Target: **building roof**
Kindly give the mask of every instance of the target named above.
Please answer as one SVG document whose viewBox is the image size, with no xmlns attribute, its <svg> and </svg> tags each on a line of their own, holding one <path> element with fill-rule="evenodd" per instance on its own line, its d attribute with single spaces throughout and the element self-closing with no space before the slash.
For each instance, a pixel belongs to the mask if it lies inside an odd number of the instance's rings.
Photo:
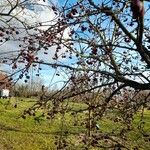
<svg viewBox="0 0 150 150">
<path fill-rule="evenodd" d="M 6 74 L 4 74 L 0 73 L 0 82 L 8 82 L 8 79 Z"/>
</svg>

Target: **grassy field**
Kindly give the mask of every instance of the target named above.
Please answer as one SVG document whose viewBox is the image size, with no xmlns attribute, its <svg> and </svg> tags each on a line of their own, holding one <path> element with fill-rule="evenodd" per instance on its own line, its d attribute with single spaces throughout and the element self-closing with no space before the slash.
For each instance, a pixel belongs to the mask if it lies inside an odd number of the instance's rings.
<svg viewBox="0 0 150 150">
<path fill-rule="evenodd" d="M 15 98 L 17 99 L 12 99 L 9 101 L 4 99 L 0 100 L 0 150 L 56 150 L 56 144 L 55 146 L 56 139 L 60 136 L 62 132 L 62 128 L 61 128 L 63 125 L 63 132 L 65 132 L 66 139 L 69 141 L 70 145 L 66 150 L 82 150 L 82 146 L 76 145 L 77 139 L 76 140 L 77 135 L 86 132 L 86 129 L 80 125 L 81 126 L 78 125 L 74 126 L 75 121 L 76 122 L 70 114 L 65 115 L 65 118 L 61 118 L 60 114 L 53 120 L 44 119 L 39 122 L 35 120 L 37 116 L 33 117 L 30 117 L 30 116 L 25 119 L 22 118 L 21 115 L 26 108 L 28 108 L 34 104 L 34 100 L 32 99 L 23 99 Z M 142 137 L 140 133 L 138 133 L 136 129 L 131 132 L 130 131 L 129 137 L 131 144 L 133 147 L 137 145 L 139 149 L 144 150 L 150 150 L 149 142 L 149 138 L 147 141 L 143 138 Z M 108 119 L 107 119 L 100 121 L 100 126 L 103 131 L 109 132 L 110 129 L 116 131 L 116 133 L 119 128 L 119 124 L 113 122 Z M 146 110 L 144 114 L 145 127 L 144 128 L 147 133 L 150 132 L 150 111 Z M 87 107 L 82 104 L 71 103 L 72 107 L 74 107 L 74 109 L 79 109 L 79 107 Z M 140 114 L 135 115 L 134 123 L 135 125 L 138 123 L 140 118 Z M 81 120 L 85 117 L 80 114 L 81 115 L 77 117 Z M 14 107 L 17 102 L 17 108 Z M 64 119 L 63 124 L 62 126 L 62 119 Z M 96 150 L 96 147 L 95 149 L 92 150 Z"/>
</svg>

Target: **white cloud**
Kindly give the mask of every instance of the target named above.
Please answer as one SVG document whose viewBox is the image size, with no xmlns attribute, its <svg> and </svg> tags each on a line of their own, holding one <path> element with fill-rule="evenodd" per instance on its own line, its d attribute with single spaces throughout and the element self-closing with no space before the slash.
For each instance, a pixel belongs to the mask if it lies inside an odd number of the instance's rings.
<svg viewBox="0 0 150 150">
<path fill-rule="evenodd" d="M 44 3 L 43 0 L 30 0 L 30 2 L 34 2 L 34 5 L 30 5 L 26 4 L 23 10 L 21 9 L 23 8 L 19 7 L 12 11 L 12 16 L 13 16 L 17 17 L 12 19 L 8 22 L 5 22 L 11 18 L 9 17 L 2 17 L 2 20 L 4 21 L 0 21 L 0 26 L 8 27 L 10 26 L 16 28 L 19 32 L 19 34 L 13 34 L 13 37 L 12 35 L 11 40 L 9 40 L 0 45 L 0 56 L 0 60 L 1 58 L 6 56 L 11 58 L 17 53 L 11 52 L 13 53 L 10 53 L 9 52 L 14 51 L 20 50 L 21 49 L 19 46 L 20 43 L 23 44 L 23 42 L 19 40 L 28 35 L 22 23 L 20 22 L 21 21 L 25 23 L 26 25 L 33 26 L 39 23 L 42 23 L 43 26 L 39 27 L 41 30 L 46 30 L 48 29 L 50 25 L 55 24 L 53 23 L 57 21 L 57 17 L 55 14 L 52 10 L 50 6 L 51 6 L 48 0 L 46 0 Z M 43 54 L 44 52 L 44 50 L 42 50 L 38 52 L 38 56 L 43 60 L 47 62 L 51 62 L 53 61 L 52 57 L 54 56 L 56 47 L 52 46 L 54 47 L 50 47 L 48 51 L 48 55 Z M 0 13 L 7 13 L 10 9 L 10 5 L 9 5 L 7 0 L 3 0 L 0 2 L 0 6 L 3 6 L 3 9 L 1 9 Z M 66 29 L 63 34 L 64 36 L 64 38 L 69 38 L 69 34 L 70 30 L 68 29 Z M 0 68 L 2 70 L 10 70 L 9 67 L 10 66 L 6 67 L 6 65 L 1 65 Z M 60 55 L 65 52 L 66 49 L 63 46 L 59 53 L 59 55 Z M 38 32 L 34 30 L 29 30 L 30 35 L 31 34 L 34 34 Z M 5 52 L 7 52 L 9 53 L 5 55 L 1 55 Z M 13 0 L 11 1 L 14 6 L 15 2 Z M 57 1 L 53 1 L 53 3 L 57 4 Z M 19 21 L 17 19 L 21 20 Z"/>
</svg>

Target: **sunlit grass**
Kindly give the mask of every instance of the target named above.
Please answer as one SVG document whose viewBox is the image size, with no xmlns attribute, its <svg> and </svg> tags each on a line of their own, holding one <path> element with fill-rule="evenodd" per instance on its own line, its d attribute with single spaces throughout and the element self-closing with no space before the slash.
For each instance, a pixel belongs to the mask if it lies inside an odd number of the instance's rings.
<svg viewBox="0 0 150 150">
<path fill-rule="evenodd" d="M 8 100 L 0 100 L 0 150 L 52 150 L 56 150 L 55 137 L 61 134 L 66 137 L 70 144 L 70 147 L 67 149 L 74 150 L 72 149 L 78 150 L 82 150 L 82 146 L 80 144 L 76 146 L 77 138 L 78 135 L 87 131 L 84 125 L 81 125 L 81 121 L 85 119 L 85 113 L 79 113 L 76 117 L 69 113 L 64 116 L 58 114 L 54 120 L 48 120 L 44 118 L 39 122 L 35 121 L 34 117 L 29 116 L 25 120 L 21 116 L 23 111 L 31 106 L 35 103 L 35 99 L 22 99 L 17 98 L 15 99 L 11 99 L 9 103 Z M 135 116 L 134 123 L 135 127 L 133 131 L 129 132 L 129 135 L 128 135 L 132 145 L 138 145 L 142 149 L 150 149 L 149 145 L 145 141 L 142 137 L 137 128 L 136 128 L 139 122 L 140 118 L 140 112 Z M 123 126 L 119 123 L 114 123 L 111 119 L 105 118 L 98 122 L 101 131 L 109 132 L 113 131 L 118 133 Z M 145 110 L 144 115 L 144 132 L 150 132 L 150 111 Z M 71 102 L 68 106 L 74 109 L 72 110 L 77 110 L 86 108 L 87 106 L 84 104 L 75 103 Z M 17 103 L 17 108 L 14 107 Z M 63 126 L 63 131 L 61 130 Z"/>
</svg>

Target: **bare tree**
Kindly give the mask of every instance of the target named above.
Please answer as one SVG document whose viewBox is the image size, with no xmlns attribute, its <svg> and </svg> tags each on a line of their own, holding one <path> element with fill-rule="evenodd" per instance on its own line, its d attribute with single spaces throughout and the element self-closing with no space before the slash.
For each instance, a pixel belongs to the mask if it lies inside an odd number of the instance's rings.
<svg viewBox="0 0 150 150">
<path fill-rule="evenodd" d="M 44 107 L 47 111 L 46 115 L 49 119 L 54 117 L 58 113 L 62 114 L 62 119 L 64 119 L 64 114 L 68 112 L 72 111 L 74 115 L 82 112 L 84 115 L 88 111 L 87 127 L 88 133 L 81 138 L 83 143 L 86 144 L 85 149 L 89 146 L 96 146 L 100 148 L 130 149 L 130 143 L 125 142 L 126 140 L 126 132 L 132 129 L 132 123 L 134 115 L 139 109 L 149 102 L 150 79 L 149 75 L 150 61 L 150 44 L 149 7 L 149 0 L 144 2 L 139 0 L 135 1 L 115 0 L 110 1 L 106 0 L 99 1 L 93 0 L 80 0 L 79 2 L 75 2 L 72 4 L 67 0 L 64 6 L 58 9 L 56 6 L 52 5 L 51 8 L 56 15 L 56 18 L 49 24 L 46 30 L 39 29 L 43 24 L 39 22 L 36 24 L 29 26 L 24 23 L 26 34 L 22 40 L 23 44 L 19 50 L 19 54 L 12 61 L 12 68 L 17 71 L 19 62 L 25 63 L 24 68 L 20 70 L 21 74 L 18 78 L 22 78 L 28 71 L 31 65 L 43 65 L 48 66 L 57 71 L 55 75 L 60 76 L 63 72 L 64 86 L 49 96 L 45 96 L 32 107 L 29 111 L 25 111 L 24 115 L 32 114 L 29 112 Z M 102 118 L 115 109 L 117 116 L 113 115 L 111 119 L 115 122 L 121 122 L 123 125 L 119 133 L 104 133 L 98 132 L 98 121 L 104 119 Z M 18 1 L 14 4 L 7 1 L 11 7 L 7 13 L 1 13 L 1 16 L 8 16 L 12 19 L 17 19 L 10 14 L 18 7 L 24 8 L 27 4 L 23 1 Z M 69 106 L 68 102 L 65 106 L 64 103 L 72 100 L 79 99 L 86 104 L 86 107 L 79 110 L 72 110 Z M 44 50 L 44 55 L 48 53 L 53 46 L 54 50 L 53 61 L 51 62 L 46 61 L 42 58 L 36 56 L 37 53 Z M 144 90 L 148 91 L 143 97 L 143 101 L 137 101 L 136 94 Z M 65 144 L 64 140 L 59 139 L 58 143 L 58 149 L 62 149 Z M 8 35 L 5 30 L 1 29 L 1 37 L 7 41 L 5 37 Z M 34 34 L 30 34 L 29 30 L 35 30 Z M 29 6 L 31 6 L 32 2 L 28 1 Z M 15 30 L 15 34 L 19 34 L 19 32 Z M 9 33 L 12 28 L 8 27 Z M 103 141 L 106 145 L 104 147 Z"/>
</svg>

